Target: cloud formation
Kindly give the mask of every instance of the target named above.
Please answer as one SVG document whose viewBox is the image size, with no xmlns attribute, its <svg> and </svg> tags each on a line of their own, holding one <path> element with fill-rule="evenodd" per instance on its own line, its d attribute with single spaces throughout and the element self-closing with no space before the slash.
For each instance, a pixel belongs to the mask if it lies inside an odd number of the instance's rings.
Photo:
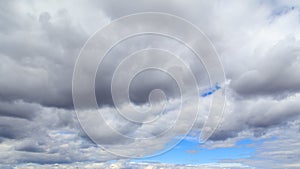
<svg viewBox="0 0 300 169">
<path fill-rule="evenodd" d="M 90 140 L 80 127 L 73 108 L 72 97 L 72 75 L 76 59 L 81 48 L 92 33 L 110 21 L 124 15 L 139 12 L 167 12 L 187 19 L 200 28 L 211 40 L 220 55 L 228 81 L 226 88 L 227 106 L 222 123 L 216 132 L 204 146 L 211 148 L 233 146 L 237 140 L 247 137 L 257 139 L 276 136 L 276 140 L 266 142 L 253 158 L 237 161 L 241 163 L 261 167 L 272 167 L 273 162 L 286 168 L 300 165 L 295 163 L 300 151 L 298 147 L 300 108 L 300 77 L 300 42 L 300 3 L 293 1 L 226 1 L 163 1 L 116 1 L 65 1 L 61 3 L 32 1 L 25 2 L 9 1 L 0 1 L 0 91 L 0 163 L 7 165 L 30 162 L 42 164 L 113 160 L 121 158 L 100 149 Z M 113 100 L 110 91 L 111 77 L 117 65 L 125 55 L 137 50 L 152 47 L 163 47 L 181 56 L 189 65 L 195 74 L 201 91 L 209 87 L 209 79 L 202 64 L 194 59 L 190 52 L 174 41 L 153 36 L 144 36 L 131 39 L 119 45 L 109 54 L 100 67 L 96 79 L 96 94 L 100 110 L 106 112 L 111 123 L 124 134 L 149 137 L 157 134 L 167 126 L 130 124 L 114 114 Z M 130 91 L 131 99 L 139 109 L 147 106 L 149 92 L 153 89 L 162 89 L 170 99 L 176 103 L 179 95 L 178 88 L 172 79 L 166 75 L 154 71 L 134 79 Z M 129 150 L 120 148 L 125 145 L 137 144 L 136 140 L 123 140 L 113 137 L 108 133 L 103 132 L 98 136 L 109 145 L 123 151 Z M 211 97 L 201 98 L 203 112 L 196 121 L 195 130 L 200 130 L 206 118 Z M 177 106 L 171 105 L 168 110 L 158 122 L 164 124 L 172 123 L 176 114 Z M 167 136 L 163 141 L 154 141 L 143 143 L 156 150 L 162 149 L 171 136 Z M 188 122 L 187 118 L 178 124 L 176 131 L 183 134 L 182 130 Z M 148 150 L 141 147 L 134 147 L 141 155 L 148 154 Z M 182 111 L 189 118 L 191 106 Z M 261 160 L 267 157 L 267 161 Z"/>
</svg>

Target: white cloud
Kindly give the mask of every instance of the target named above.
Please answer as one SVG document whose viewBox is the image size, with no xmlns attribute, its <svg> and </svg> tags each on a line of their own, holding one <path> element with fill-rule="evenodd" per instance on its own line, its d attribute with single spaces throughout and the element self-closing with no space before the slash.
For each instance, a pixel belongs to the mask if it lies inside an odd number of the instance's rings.
<svg viewBox="0 0 300 169">
<path fill-rule="evenodd" d="M 22 165 L 15 167 L 18 169 L 32 169 L 39 168 L 43 169 L 52 168 L 66 168 L 68 169 L 83 168 L 87 169 L 92 168 L 115 169 L 129 168 L 144 169 L 194 169 L 198 168 L 209 169 L 231 168 L 238 169 L 248 169 L 251 167 L 237 163 L 212 163 L 197 165 L 181 164 L 183 165 L 176 164 L 154 163 L 138 163 L 122 161 L 116 161 L 118 162 L 97 163 L 86 163 L 88 164 L 82 163 L 69 164 L 39 165 L 31 165 L 33 164 Z"/>
</svg>

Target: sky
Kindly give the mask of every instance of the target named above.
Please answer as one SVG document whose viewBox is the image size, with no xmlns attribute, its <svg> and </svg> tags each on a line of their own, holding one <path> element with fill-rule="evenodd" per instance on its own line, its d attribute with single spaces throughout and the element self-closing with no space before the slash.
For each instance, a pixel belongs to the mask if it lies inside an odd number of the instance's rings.
<svg viewBox="0 0 300 169">
<path fill-rule="evenodd" d="M 76 1 L 0 0 L 0 168 L 130 168 L 300 168 L 300 44 L 300 2 L 289 0 L 231 0 L 227 1 L 181 0 L 150 1 L 142 0 L 104 0 Z M 182 43 L 175 38 L 151 33 L 126 38 L 118 43 L 114 44 L 120 36 L 134 30 L 173 31 L 187 43 Z M 122 17 L 147 11 L 150 17 L 144 15 L 128 22 L 122 22 Z M 101 52 L 115 44 L 99 63 L 101 55 L 96 52 Z M 194 50 L 203 52 L 200 61 Z M 144 71 L 136 72 L 146 67 L 152 67 Z M 209 136 L 204 140 L 198 139 L 202 136 Z M 169 15 L 152 15 L 156 13 Z M 191 45 L 193 50 L 186 45 Z"/>
</svg>

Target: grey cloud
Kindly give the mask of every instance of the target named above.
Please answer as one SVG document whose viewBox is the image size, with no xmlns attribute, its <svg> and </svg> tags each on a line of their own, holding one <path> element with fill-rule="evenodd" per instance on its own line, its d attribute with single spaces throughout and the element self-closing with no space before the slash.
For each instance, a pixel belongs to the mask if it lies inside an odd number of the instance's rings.
<svg viewBox="0 0 300 169">
<path fill-rule="evenodd" d="M 291 93 L 299 92 L 300 81 L 297 77 L 300 72 L 299 66 L 300 47 L 299 49 L 300 43 L 293 37 L 286 37 L 284 40 L 280 41 L 275 45 L 270 48 L 265 54 L 264 59 L 258 59 L 255 69 L 246 72 L 233 82 L 232 87 L 240 94 L 244 97 L 250 96 L 265 95 L 270 95 L 276 97 L 285 96 Z"/>
<path fill-rule="evenodd" d="M 1 1 L 0 11 L 0 143 L 5 146 L 0 147 L 0 163 L 7 164 L 14 164 L 22 162 L 51 163 L 68 163 L 93 160 L 95 161 L 115 159 L 119 158 L 102 151 L 88 138 L 79 125 L 72 110 L 71 83 L 75 61 L 80 49 L 89 35 L 106 21 L 137 12 L 154 11 L 171 13 L 186 18 L 191 21 L 206 33 L 215 45 L 222 58 L 227 76 L 230 82 L 228 93 L 230 106 L 224 116 L 224 121 L 210 141 L 221 142 L 236 139 L 245 132 L 253 137 L 264 137 L 275 129 L 287 126 L 299 118 L 299 68 L 299 5 L 295 2 L 278 1 L 274 2 L 246 1 L 241 2 L 203 1 L 187 1 L 183 3 L 179 1 L 100 1 L 82 2 L 65 1 L 61 3 L 29 1 L 27 5 L 14 1 Z M 131 52 L 146 47 L 164 47 L 183 57 L 188 61 L 194 73 L 200 76 L 197 80 L 201 87 L 205 88 L 209 82 L 204 69 L 199 62 L 195 62 L 193 57 L 189 58 L 190 54 L 173 42 L 153 37 L 148 38 L 142 37 L 125 43 L 110 53 L 99 68 L 96 80 L 96 93 L 99 105 L 105 107 L 113 108 L 110 91 L 111 75 L 122 58 Z M 147 101 L 149 91 L 154 88 L 161 88 L 173 99 L 178 96 L 178 90 L 172 80 L 164 75 L 159 75 L 155 72 L 149 72 L 142 77 L 137 77 L 133 82 L 130 91 L 132 101 L 141 105 Z M 288 152 L 292 145 L 296 147 L 299 138 L 288 139 L 289 136 L 296 136 L 300 133 L 291 132 L 287 127 L 288 134 L 259 152 L 259 157 L 267 157 L 274 156 L 270 163 L 280 159 L 281 155 Z M 127 134 L 149 134 L 149 131 L 161 131 L 160 127 L 141 125 L 137 126 L 127 124 L 121 131 Z M 113 137 L 105 137 L 107 143 L 114 145 L 131 144 L 123 140 Z M 290 10 L 274 16 L 274 10 L 278 10 L 282 5 L 295 6 L 294 10 Z M 288 155 L 288 159 L 283 159 L 281 163 L 290 163 L 299 156 L 297 147 L 293 153 Z M 149 147 L 160 149 L 162 142 L 151 142 Z M 144 153 L 143 147 L 131 147 L 130 150 Z M 171 118 L 166 115 L 162 120 L 163 124 L 169 124 Z M 267 153 L 274 150 L 276 145 L 281 145 L 276 153 Z M 189 115 L 188 107 L 184 112 Z M 199 120 L 200 127 L 204 120 Z"/>
<path fill-rule="evenodd" d="M 87 37 L 86 34 L 79 24 L 75 26 L 66 10 L 59 11 L 52 16 L 46 12 L 41 13 L 40 16 L 32 16 L 21 10 L 11 11 L 22 16 L 29 26 L 25 25 L 20 26 L 17 30 L 11 30 L 10 34 L 3 32 L 0 34 L 1 38 L 1 51 L 0 55 L 1 59 L 1 79 L 0 84 L 1 88 L 0 95 L 1 99 L 9 101 L 18 100 L 23 100 L 29 102 L 36 102 L 48 106 L 65 107 L 72 108 L 71 87 L 71 81 L 74 63 L 80 49 Z M 10 10 L 16 10 L 17 5 L 12 2 Z"/>
<path fill-rule="evenodd" d="M 225 140 L 229 138 L 232 138 L 238 136 L 238 132 L 240 131 L 230 130 L 224 130 L 220 129 L 218 130 L 208 139 L 216 141 L 219 140 Z"/>
<path fill-rule="evenodd" d="M 227 106 L 227 110 L 224 117 L 220 127 L 219 128 L 210 139 L 213 140 L 226 140 L 226 139 L 238 136 L 239 133 L 243 131 L 248 130 L 252 132 L 254 136 L 258 136 L 259 137 L 265 134 L 274 128 L 280 126 L 284 126 L 287 122 L 292 121 L 299 119 L 300 115 L 300 107 L 298 106 L 299 98 L 299 94 L 287 97 L 281 100 L 273 100 L 272 98 L 258 99 L 251 99 L 239 101 L 237 100 L 231 100 L 237 104 L 231 106 Z"/>
<path fill-rule="evenodd" d="M 1 121 L 0 137 L 11 139 L 17 139 L 17 140 L 25 138 L 36 138 L 42 137 L 47 135 L 48 130 L 52 130 L 59 129 L 64 130 L 69 129 L 73 129 L 77 128 L 75 120 L 74 113 L 71 111 L 55 109 L 48 109 L 36 104 L 23 102 L 20 102 L 7 106 L 7 113 L 0 116 L 1 117 L 0 121 Z M 22 110 L 19 109 L 22 108 Z"/>
<path fill-rule="evenodd" d="M 30 127 L 31 122 L 25 119 L 15 118 L 1 116 L 0 122 L 1 120 L 0 129 L 0 137 L 4 138 L 13 139 L 21 139 L 27 137 L 28 134 L 29 136 L 31 132 L 35 130 L 34 129 Z"/>
<path fill-rule="evenodd" d="M 74 23 L 70 15 L 66 9 L 62 9 L 54 12 L 42 12 L 35 16 L 32 14 L 22 16 L 30 26 L 20 27 L 18 33 L 8 34 L 2 34 L 1 48 L 1 56 L 2 60 L 1 71 L 2 80 L 0 81 L 0 85 L 3 90 L 0 91 L 1 98 L 10 101 L 17 99 L 21 99 L 28 102 L 36 102 L 46 106 L 63 107 L 72 108 L 71 87 L 71 81 L 75 60 L 84 42 L 87 38 L 87 34 L 83 29 L 81 24 Z M 178 49 L 178 44 L 174 43 L 170 46 L 170 40 L 160 41 L 156 38 L 141 38 L 121 47 L 125 47 L 125 49 L 118 50 L 109 56 L 110 60 L 104 63 L 100 68 L 98 76 L 101 83 L 97 84 L 97 99 L 102 101 L 100 105 L 105 104 L 112 105 L 110 90 L 110 78 L 115 67 L 118 63 L 117 61 L 124 56 L 125 52 L 133 51 L 145 47 L 156 47 L 169 46 L 170 50 Z M 155 87 L 161 88 L 165 90 L 169 96 L 173 97 L 179 95 L 175 85 L 169 80 L 158 81 L 162 78 L 153 73 L 143 82 L 137 82 L 139 88 L 134 88 L 132 92 L 132 99 L 138 103 L 145 102 L 148 96 L 149 90 Z M 208 84 L 208 80 L 203 68 L 198 66 L 199 62 L 193 63 L 193 67 L 195 74 L 199 74 L 199 83 Z M 146 42 L 137 46 L 135 42 L 142 41 Z M 12 11 L 15 13 L 22 15 L 22 11 Z M 17 5 L 12 2 L 11 6 Z M 130 45 L 132 49 L 128 51 Z M 10 71 L 14 69 L 14 73 Z"/>
<path fill-rule="evenodd" d="M 155 11 L 172 13 L 182 17 L 186 17 L 191 20 L 205 32 L 217 46 L 224 56 L 225 67 L 227 71 L 227 77 L 232 80 L 232 88 L 242 97 L 255 97 L 261 95 L 271 96 L 278 98 L 285 97 L 291 93 L 299 91 L 299 78 L 296 77 L 299 71 L 299 65 L 297 64 L 299 52 L 297 40 L 293 37 L 298 35 L 292 30 L 279 30 L 283 23 L 280 21 L 284 18 L 293 17 L 292 14 L 296 14 L 299 10 L 292 10 L 280 15 L 275 15 L 273 11 L 282 9 L 283 2 L 270 3 L 268 2 L 260 3 L 253 1 L 248 1 L 241 3 L 238 2 L 234 3 L 235 9 L 244 9 L 235 11 L 239 14 L 230 15 L 226 9 L 220 7 L 227 6 L 229 10 L 232 6 L 232 3 L 230 7 L 221 2 L 206 3 L 203 1 L 196 2 L 192 1 L 187 1 L 185 5 L 190 9 L 194 9 L 197 5 L 198 10 L 192 10 L 193 14 L 183 9 L 179 1 L 172 2 L 170 7 L 170 3 L 167 4 L 156 1 L 147 2 L 143 1 L 133 3 L 125 2 L 121 5 L 115 2 L 103 3 L 99 7 L 112 16 L 116 17 L 143 11 Z M 270 43 L 268 38 L 272 33 L 276 34 L 278 38 Z M 201 17 L 205 13 L 214 22 L 210 22 Z M 272 32 L 263 34 L 260 32 L 264 29 L 271 29 Z M 253 29 L 252 35 L 246 35 L 249 28 Z M 254 10 L 258 12 L 254 15 L 250 12 Z M 223 25 L 220 30 L 216 24 Z M 264 50 L 260 44 L 266 41 L 264 45 Z M 273 31 L 273 27 L 278 28 L 277 32 Z M 300 4 L 290 4 L 290 6 L 296 6 Z M 138 6 L 134 10 L 130 10 L 134 6 Z M 245 22 L 246 17 L 251 22 Z M 286 35 L 285 39 L 279 38 Z M 273 18 L 272 22 L 270 24 L 270 18 Z M 253 39 L 256 35 L 258 40 Z M 243 4 L 247 3 L 247 8 Z M 296 23 L 297 27 L 299 27 L 299 23 Z M 198 11 L 199 15 L 195 16 Z M 237 26 L 240 29 L 236 30 Z M 262 54 L 260 50 L 264 51 Z"/>
<path fill-rule="evenodd" d="M 72 110 L 68 110 L 55 108 L 51 108 L 39 106 L 38 112 L 35 112 L 35 118 L 29 120 L 22 118 L 17 118 L 9 116 L 1 116 L 0 121 L 0 131 L 1 145 L 3 145 L 0 149 L 1 152 L 0 157 L 0 163 L 5 164 L 12 165 L 20 163 L 37 163 L 41 164 L 48 163 L 71 163 L 74 161 L 83 161 L 90 160 L 99 161 L 111 159 L 115 159 L 116 157 L 100 149 L 93 143 L 83 139 L 79 133 L 81 130 L 77 120 L 75 118 L 75 114 Z M 35 104 L 25 102 L 24 105 L 35 106 Z"/>
<path fill-rule="evenodd" d="M 39 109 L 39 105 L 33 104 L 29 105 L 21 101 L 15 101 L 13 102 L 0 102 L 0 116 L 14 117 L 19 118 L 23 118 L 28 120 L 32 120 L 36 115 L 36 114 Z"/>
<path fill-rule="evenodd" d="M 37 142 L 33 140 L 29 140 L 27 141 L 22 142 L 14 148 L 16 149 L 14 150 L 18 151 L 33 152 L 46 152 L 46 150 Z"/>
<path fill-rule="evenodd" d="M 299 120 L 294 120 L 296 121 L 287 123 L 287 125 L 273 128 L 271 131 L 269 131 L 266 137 L 265 136 L 266 140 L 256 147 L 257 152 L 247 159 L 229 160 L 225 162 L 238 162 L 243 164 L 250 165 L 257 168 L 265 168 L 269 169 L 278 168 L 298 168 L 299 166 L 298 160 L 300 153 L 299 149 L 297 147 L 299 143 L 299 131 L 297 131 L 299 127 Z"/>
<path fill-rule="evenodd" d="M 205 86 L 209 86 L 209 81 L 208 76 L 204 67 L 200 60 L 186 47 L 175 40 L 164 37 L 160 37 L 156 35 L 146 35 L 144 36 L 139 36 L 130 38 L 125 40 L 116 46 L 105 56 L 103 60 L 99 65 L 97 72 L 95 83 L 96 87 L 96 94 L 98 102 L 101 106 L 103 104 L 112 105 L 113 103 L 111 93 L 111 82 L 113 75 L 114 71 L 116 71 L 118 65 L 127 57 L 134 52 L 142 49 L 149 48 L 155 48 L 164 49 L 169 51 L 173 53 L 182 59 L 188 65 L 195 76 L 198 83 L 201 87 Z M 154 89 L 161 89 L 164 91 L 168 98 L 175 98 L 180 96 L 180 92 L 176 83 L 169 75 L 165 73 L 158 70 L 148 70 L 143 72 L 142 72 L 132 80 L 129 90 L 129 95 L 134 103 L 138 104 L 142 104 L 148 101 L 149 92 Z M 156 63 L 156 64 L 161 63 L 161 60 L 147 60 L 141 59 L 136 61 L 134 64 L 138 65 L 145 62 Z M 125 75 L 130 75 L 125 72 L 123 78 L 127 78 Z M 185 72 L 178 72 L 183 74 Z M 131 70 L 130 66 L 128 69 Z M 123 84 L 117 84 L 120 85 L 125 85 Z M 165 65 L 166 68 L 168 65 Z"/>
<path fill-rule="evenodd" d="M 1 19 L 0 24 L 0 29 L 2 32 L 9 33 L 12 31 L 19 29 L 22 25 L 22 21 L 18 20 L 17 18 L 22 16 L 18 15 L 14 10 L 14 2 L 12 1 L 1 1 L 0 9 L 1 9 L 0 15 Z"/>
<path fill-rule="evenodd" d="M 178 5 L 180 5 L 179 1 L 175 1 L 171 3 L 169 2 L 171 1 L 166 1 L 162 2 L 157 0 L 151 1 L 141 0 L 143 1 L 134 1 L 134 2 L 126 0 L 121 2 L 116 1 L 118 0 L 114 0 L 112 1 L 104 1 L 100 2 L 94 1 L 94 4 L 114 19 L 122 16 L 140 12 L 171 12 L 177 13 L 182 12 L 182 8 Z"/>
</svg>

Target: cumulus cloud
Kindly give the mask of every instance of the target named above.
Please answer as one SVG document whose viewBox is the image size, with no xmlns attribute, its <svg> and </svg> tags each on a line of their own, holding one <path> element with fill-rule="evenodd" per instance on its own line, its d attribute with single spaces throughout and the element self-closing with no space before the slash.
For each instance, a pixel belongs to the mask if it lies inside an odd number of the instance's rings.
<svg viewBox="0 0 300 169">
<path fill-rule="evenodd" d="M 200 28 L 211 40 L 219 53 L 228 79 L 227 92 L 227 107 L 220 127 L 204 146 L 211 148 L 234 146 L 237 140 L 247 137 L 260 138 L 279 135 L 276 140 L 266 143 L 253 160 L 243 160 L 239 162 L 261 166 L 278 161 L 278 165 L 286 167 L 299 166 L 294 162 L 300 154 L 297 146 L 299 131 L 298 124 L 300 112 L 299 102 L 300 44 L 299 2 L 291 1 L 228 1 L 164 1 L 112 1 L 65 1 L 61 3 L 32 1 L 25 2 L 9 1 L 2 1 L 0 7 L 0 157 L 0 162 L 7 165 L 27 162 L 40 163 L 69 163 L 87 161 L 102 161 L 121 158 L 110 154 L 96 146 L 81 128 L 75 116 L 72 100 L 72 75 L 76 59 L 81 48 L 90 35 L 106 23 L 121 16 L 138 12 L 167 12 L 187 19 Z M 122 133 L 134 137 L 141 136 L 146 137 L 155 136 L 175 121 L 177 106 L 171 105 L 156 123 L 165 125 L 149 124 L 132 124 L 118 116 L 114 108 L 110 89 L 113 72 L 124 57 L 136 50 L 159 47 L 174 52 L 187 62 L 194 74 L 198 75 L 196 79 L 201 91 L 209 86 L 209 80 L 204 67 L 186 48 L 170 39 L 150 35 L 129 39 L 118 45 L 107 56 L 98 70 L 95 82 L 97 99 L 100 111 L 104 112 L 110 124 Z M 138 109 L 147 107 L 150 91 L 157 88 L 163 89 L 171 102 L 178 103 L 178 87 L 168 75 L 153 71 L 135 78 L 130 89 L 130 98 Z M 160 150 L 174 135 L 167 135 L 164 139 L 140 142 L 134 139 L 123 140 L 108 131 L 97 133 L 99 139 L 108 146 L 126 152 L 128 147 L 142 155 L 150 153 L 142 147 L 146 145 L 154 150 Z M 183 111 L 183 120 L 177 123 L 173 134 L 184 134 L 190 121 L 189 117 L 195 103 L 190 101 Z M 193 130 L 200 130 L 207 116 L 210 97 L 201 99 L 201 113 Z M 141 118 L 150 118 L 154 114 L 149 114 Z M 138 60 L 137 64 L 142 64 L 146 60 Z M 129 105 L 124 104 L 122 108 L 127 109 Z M 269 161 L 258 160 L 267 157 Z M 159 64 L 157 60 L 150 61 Z"/>
</svg>

